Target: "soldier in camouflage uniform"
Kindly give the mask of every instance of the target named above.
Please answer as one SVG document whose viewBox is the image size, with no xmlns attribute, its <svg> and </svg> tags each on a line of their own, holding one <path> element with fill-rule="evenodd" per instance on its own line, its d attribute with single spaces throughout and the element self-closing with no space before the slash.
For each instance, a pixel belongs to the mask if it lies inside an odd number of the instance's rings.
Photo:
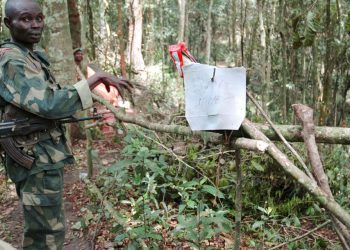
<svg viewBox="0 0 350 250">
<path fill-rule="evenodd" d="M 119 90 L 123 87 L 130 91 L 130 86 L 128 82 L 104 72 L 98 72 L 87 80 L 83 80 L 72 86 L 61 87 L 50 73 L 49 64 L 44 55 L 34 51 L 34 45 L 40 41 L 41 36 L 44 25 L 44 18 L 41 8 L 35 0 L 8 0 L 5 7 L 5 16 L 4 21 L 11 33 L 11 40 L 0 47 L 0 95 L 4 103 L 13 110 L 10 116 L 15 118 L 18 112 L 23 116 L 39 116 L 45 119 L 52 120 L 68 117 L 81 110 L 86 109 L 92 106 L 91 90 L 98 84 L 102 82 L 108 87 L 113 86 Z M 6 157 L 6 168 L 8 176 L 16 185 L 16 190 L 23 204 L 24 224 L 23 249 L 34 249 L 38 250 L 49 249 L 63 249 L 65 224 L 62 203 L 63 181 L 63 166 L 74 161 L 72 154 L 66 142 L 63 128 L 58 125 L 47 130 L 35 132 L 27 136 L 18 136 L 14 137 L 17 147 L 36 159 L 29 169 L 18 164 L 14 158 Z"/>
</svg>

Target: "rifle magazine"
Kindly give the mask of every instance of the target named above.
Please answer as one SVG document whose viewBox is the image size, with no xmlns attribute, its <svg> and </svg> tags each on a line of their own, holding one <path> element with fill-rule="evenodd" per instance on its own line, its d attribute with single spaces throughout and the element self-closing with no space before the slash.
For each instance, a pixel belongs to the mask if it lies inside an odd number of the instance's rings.
<svg viewBox="0 0 350 250">
<path fill-rule="evenodd" d="M 10 157 L 17 163 L 21 166 L 22 166 L 28 169 L 31 169 L 34 162 L 35 158 L 28 155 L 23 152 L 17 147 L 16 148 L 16 144 L 13 138 L 9 137 L 9 138 L 0 139 L 0 143 L 3 149 L 9 157 Z"/>
</svg>

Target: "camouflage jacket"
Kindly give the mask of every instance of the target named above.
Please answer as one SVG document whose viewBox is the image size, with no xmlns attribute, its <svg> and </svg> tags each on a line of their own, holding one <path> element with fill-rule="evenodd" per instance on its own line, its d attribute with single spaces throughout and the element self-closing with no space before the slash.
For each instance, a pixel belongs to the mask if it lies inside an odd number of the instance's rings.
<svg viewBox="0 0 350 250">
<path fill-rule="evenodd" d="M 92 101 L 91 92 L 85 79 L 71 86 L 60 87 L 56 82 L 49 69 L 49 64 L 44 55 L 38 52 L 32 52 L 27 49 L 12 43 L 4 43 L 0 49 L 0 96 L 7 102 L 23 110 L 35 115 L 48 119 L 58 119 L 68 117 L 81 110 L 92 107 Z M 44 170 L 61 168 L 64 164 L 74 162 L 72 155 L 65 138 L 63 128 L 54 128 L 46 132 L 50 135 L 48 136 L 39 138 L 34 134 L 30 139 L 18 137 L 18 143 L 31 152 L 35 159 L 34 165 L 30 171 L 20 167 L 15 168 L 9 165 L 16 164 L 10 159 L 6 159 L 6 168 L 11 179 L 16 182 L 26 177 L 26 175 L 40 172 Z"/>
</svg>

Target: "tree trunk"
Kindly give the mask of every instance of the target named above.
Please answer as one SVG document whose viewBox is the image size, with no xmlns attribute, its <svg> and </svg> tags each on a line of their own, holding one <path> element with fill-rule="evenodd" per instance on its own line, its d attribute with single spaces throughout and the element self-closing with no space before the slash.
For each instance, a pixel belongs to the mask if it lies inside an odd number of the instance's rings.
<svg viewBox="0 0 350 250">
<path fill-rule="evenodd" d="M 319 91 L 320 89 L 321 88 L 317 87 L 321 85 L 320 81 L 319 72 L 317 65 L 318 65 L 318 59 L 317 46 L 318 44 L 316 40 L 311 50 L 312 58 L 312 63 L 311 70 L 312 68 L 311 77 L 313 83 L 314 81 L 312 95 L 313 104 L 313 108 L 314 110 L 318 110 L 319 104 L 319 96 L 321 96 L 321 92 L 319 95 Z"/>
<path fill-rule="evenodd" d="M 107 61 L 107 54 L 109 49 L 110 37 L 110 30 L 108 22 L 106 20 L 106 11 L 108 2 L 104 0 L 99 0 L 98 19 L 99 34 L 98 45 L 98 51 L 101 53 L 98 53 L 98 62 L 101 64 L 105 64 Z"/>
<path fill-rule="evenodd" d="M 96 47 L 94 35 L 94 21 L 92 9 L 91 2 L 91 0 L 87 0 L 86 5 L 88 18 L 89 28 L 89 32 L 88 39 L 91 45 L 91 54 L 92 60 L 95 60 L 96 58 Z"/>
<path fill-rule="evenodd" d="M 125 78 L 127 73 L 126 70 L 125 49 L 124 33 L 123 28 L 123 20 L 122 3 L 121 1 L 117 1 L 117 7 L 118 25 L 118 31 L 117 31 L 119 42 L 119 49 L 120 61 L 120 65 L 121 75 Z"/>
<path fill-rule="evenodd" d="M 131 69 L 132 63 L 132 57 L 133 43 L 134 35 L 135 23 L 132 5 L 133 1 L 131 0 L 126 0 L 126 3 L 128 7 L 128 34 L 127 53 L 127 62 L 130 68 Z M 131 70 L 130 71 L 129 69 L 129 75 L 131 72 Z M 129 77 L 130 79 L 130 76 Z"/>
<path fill-rule="evenodd" d="M 129 58 L 128 59 L 131 66 L 136 72 L 145 70 L 145 66 L 142 53 L 142 39 L 143 17 L 142 13 L 143 7 L 143 0 L 128 0 L 128 7 L 130 12 L 129 29 L 129 35 L 128 48 L 129 52 L 128 54 Z"/>
<path fill-rule="evenodd" d="M 72 45 L 70 33 L 68 15 L 67 0 L 57 0 L 55 1 L 45 1 L 44 6 L 44 11 L 46 18 L 46 28 L 44 32 L 44 48 L 48 53 L 51 64 L 52 73 L 55 75 L 57 81 L 62 85 L 75 83 L 75 75 Z"/>
<path fill-rule="evenodd" d="M 143 46 L 144 56 L 144 60 L 146 65 L 153 65 L 159 61 L 155 62 L 155 56 L 154 56 L 157 52 L 157 34 L 160 34 L 160 30 L 158 27 L 159 19 L 157 24 L 156 20 L 156 17 L 155 12 L 158 10 L 155 8 L 153 8 L 153 6 L 157 6 L 156 0 L 148 0 L 148 8 L 145 8 L 144 15 L 144 35 L 143 41 L 144 47 Z"/>
<path fill-rule="evenodd" d="M 81 33 L 81 27 L 80 14 L 78 9 L 78 5 L 76 0 L 67 0 L 69 17 L 70 31 L 71 36 L 73 45 L 73 48 L 78 48 L 82 46 Z"/>
<path fill-rule="evenodd" d="M 184 40 L 185 32 L 186 8 L 186 0 L 178 0 L 179 10 L 180 15 L 179 19 L 178 30 L 178 40 L 179 42 L 183 42 Z"/>
<path fill-rule="evenodd" d="M 258 18 L 259 22 L 260 46 L 260 71 L 260 83 L 264 89 L 265 85 L 266 87 L 266 33 L 264 25 L 263 14 L 264 4 L 264 0 L 257 0 Z M 261 93 L 261 105 L 266 112 L 267 107 L 266 106 L 267 98 L 268 92 L 264 93 Z"/>
<path fill-rule="evenodd" d="M 319 125 L 325 125 L 328 123 L 327 118 L 329 121 L 331 107 L 332 105 L 332 76 L 333 68 L 332 55 L 334 52 L 331 47 L 331 45 L 333 38 L 333 32 L 331 26 L 331 1 L 327 0 L 326 7 L 326 22 L 325 27 L 326 51 L 324 65 L 324 71 L 322 84 L 323 96 L 321 100 L 320 107 L 320 112 Z"/>
<path fill-rule="evenodd" d="M 275 31 L 272 24 L 276 23 L 275 16 L 275 2 L 273 1 L 268 1 L 267 4 L 268 5 L 267 9 L 270 9 L 271 13 L 271 18 L 267 18 L 266 23 L 266 27 L 270 27 L 267 29 L 266 40 L 266 89 L 272 89 L 271 79 L 272 75 L 272 56 L 273 46 L 272 48 L 273 42 L 272 35 L 273 35 Z M 269 95 L 267 101 L 269 101 L 271 97 L 271 95 Z M 267 111 L 267 106 L 266 109 Z"/>
<path fill-rule="evenodd" d="M 252 68 L 253 66 L 253 56 L 256 44 L 257 37 L 257 33 L 256 31 L 258 27 L 259 23 L 259 18 L 257 17 L 256 16 L 255 21 L 251 30 L 250 35 L 249 48 L 247 58 L 247 66 L 248 68 Z M 248 33 L 247 36 L 248 38 Z"/>
<path fill-rule="evenodd" d="M 285 3 L 281 0 L 280 0 L 279 7 L 280 11 L 279 22 L 279 32 L 281 39 L 281 56 L 282 64 L 281 62 L 282 68 L 280 72 L 281 72 L 281 77 L 282 83 L 281 81 L 282 87 L 281 85 L 282 90 L 281 99 L 282 97 L 281 103 L 282 101 L 282 115 L 283 121 L 286 121 L 287 117 L 288 103 L 287 98 L 287 67 L 288 61 L 287 52 L 288 46 L 287 48 L 287 43 L 285 35 L 286 30 L 284 17 L 286 13 L 285 8 Z"/>
<path fill-rule="evenodd" d="M 207 28 L 206 45 L 206 63 L 209 64 L 210 64 L 211 47 L 212 37 L 212 16 L 213 0 L 209 0 L 209 8 L 208 13 Z"/>
<path fill-rule="evenodd" d="M 229 13 L 231 13 L 230 16 L 232 19 L 230 26 L 231 26 L 231 32 L 230 36 L 231 40 L 231 50 L 233 54 L 234 60 L 236 66 L 239 65 L 238 55 L 237 51 L 238 51 L 239 46 L 237 43 L 236 33 L 237 27 L 236 28 L 237 23 L 236 19 L 237 11 L 237 1 L 235 0 L 231 0 L 231 8 Z"/>
<path fill-rule="evenodd" d="M 241 24 L 240 27 L 240 47 L 241 61 L 241 65 L 244 66 L 246 65 L 245 58 L 245 49 L 244 47 L 245 31 L 247 12 L 247 7 L 245 3 L 245 0 L 241 0 L 241 4 L 240 19 Z"/>
<path fill-rule="evenodd" d="M 108 39 L 108 33 L 107 28 L 108 24 L 106 20 L 106 7 L 107 9 L 106 1 L 104 0 L 99 0 L 99 7 L 98 12 L 99 22 L 99 26 L 100 38 L 104 39 Z"/>
</svg>

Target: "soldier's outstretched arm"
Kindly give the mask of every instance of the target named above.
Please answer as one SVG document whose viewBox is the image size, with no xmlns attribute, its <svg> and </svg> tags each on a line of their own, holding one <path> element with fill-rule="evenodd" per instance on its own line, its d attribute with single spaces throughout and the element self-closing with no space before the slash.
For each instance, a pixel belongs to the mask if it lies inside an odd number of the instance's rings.
<svg viewBox="0 0 350 250">
<path fill-rule="evenodd" d="M 121 97 L 124 99 L 123 90 L 127 90 L 129 93 L 133 93 L 132 92 L 133 85 L 127 80 L 123 78 L 119 78 L 109 73 L 105 72 L 101 70 L 93 64 L 89 64 L 89 68 L 90 66 L 96 73 L 87 79 L 88 84 L 90 88 L 90 90 L 92 90 L 96 87 L 102 82 L 106 87 L 109 92 L 110 86 L 111 86 L 115 87 L 118 91 Z"/>
</svg>

